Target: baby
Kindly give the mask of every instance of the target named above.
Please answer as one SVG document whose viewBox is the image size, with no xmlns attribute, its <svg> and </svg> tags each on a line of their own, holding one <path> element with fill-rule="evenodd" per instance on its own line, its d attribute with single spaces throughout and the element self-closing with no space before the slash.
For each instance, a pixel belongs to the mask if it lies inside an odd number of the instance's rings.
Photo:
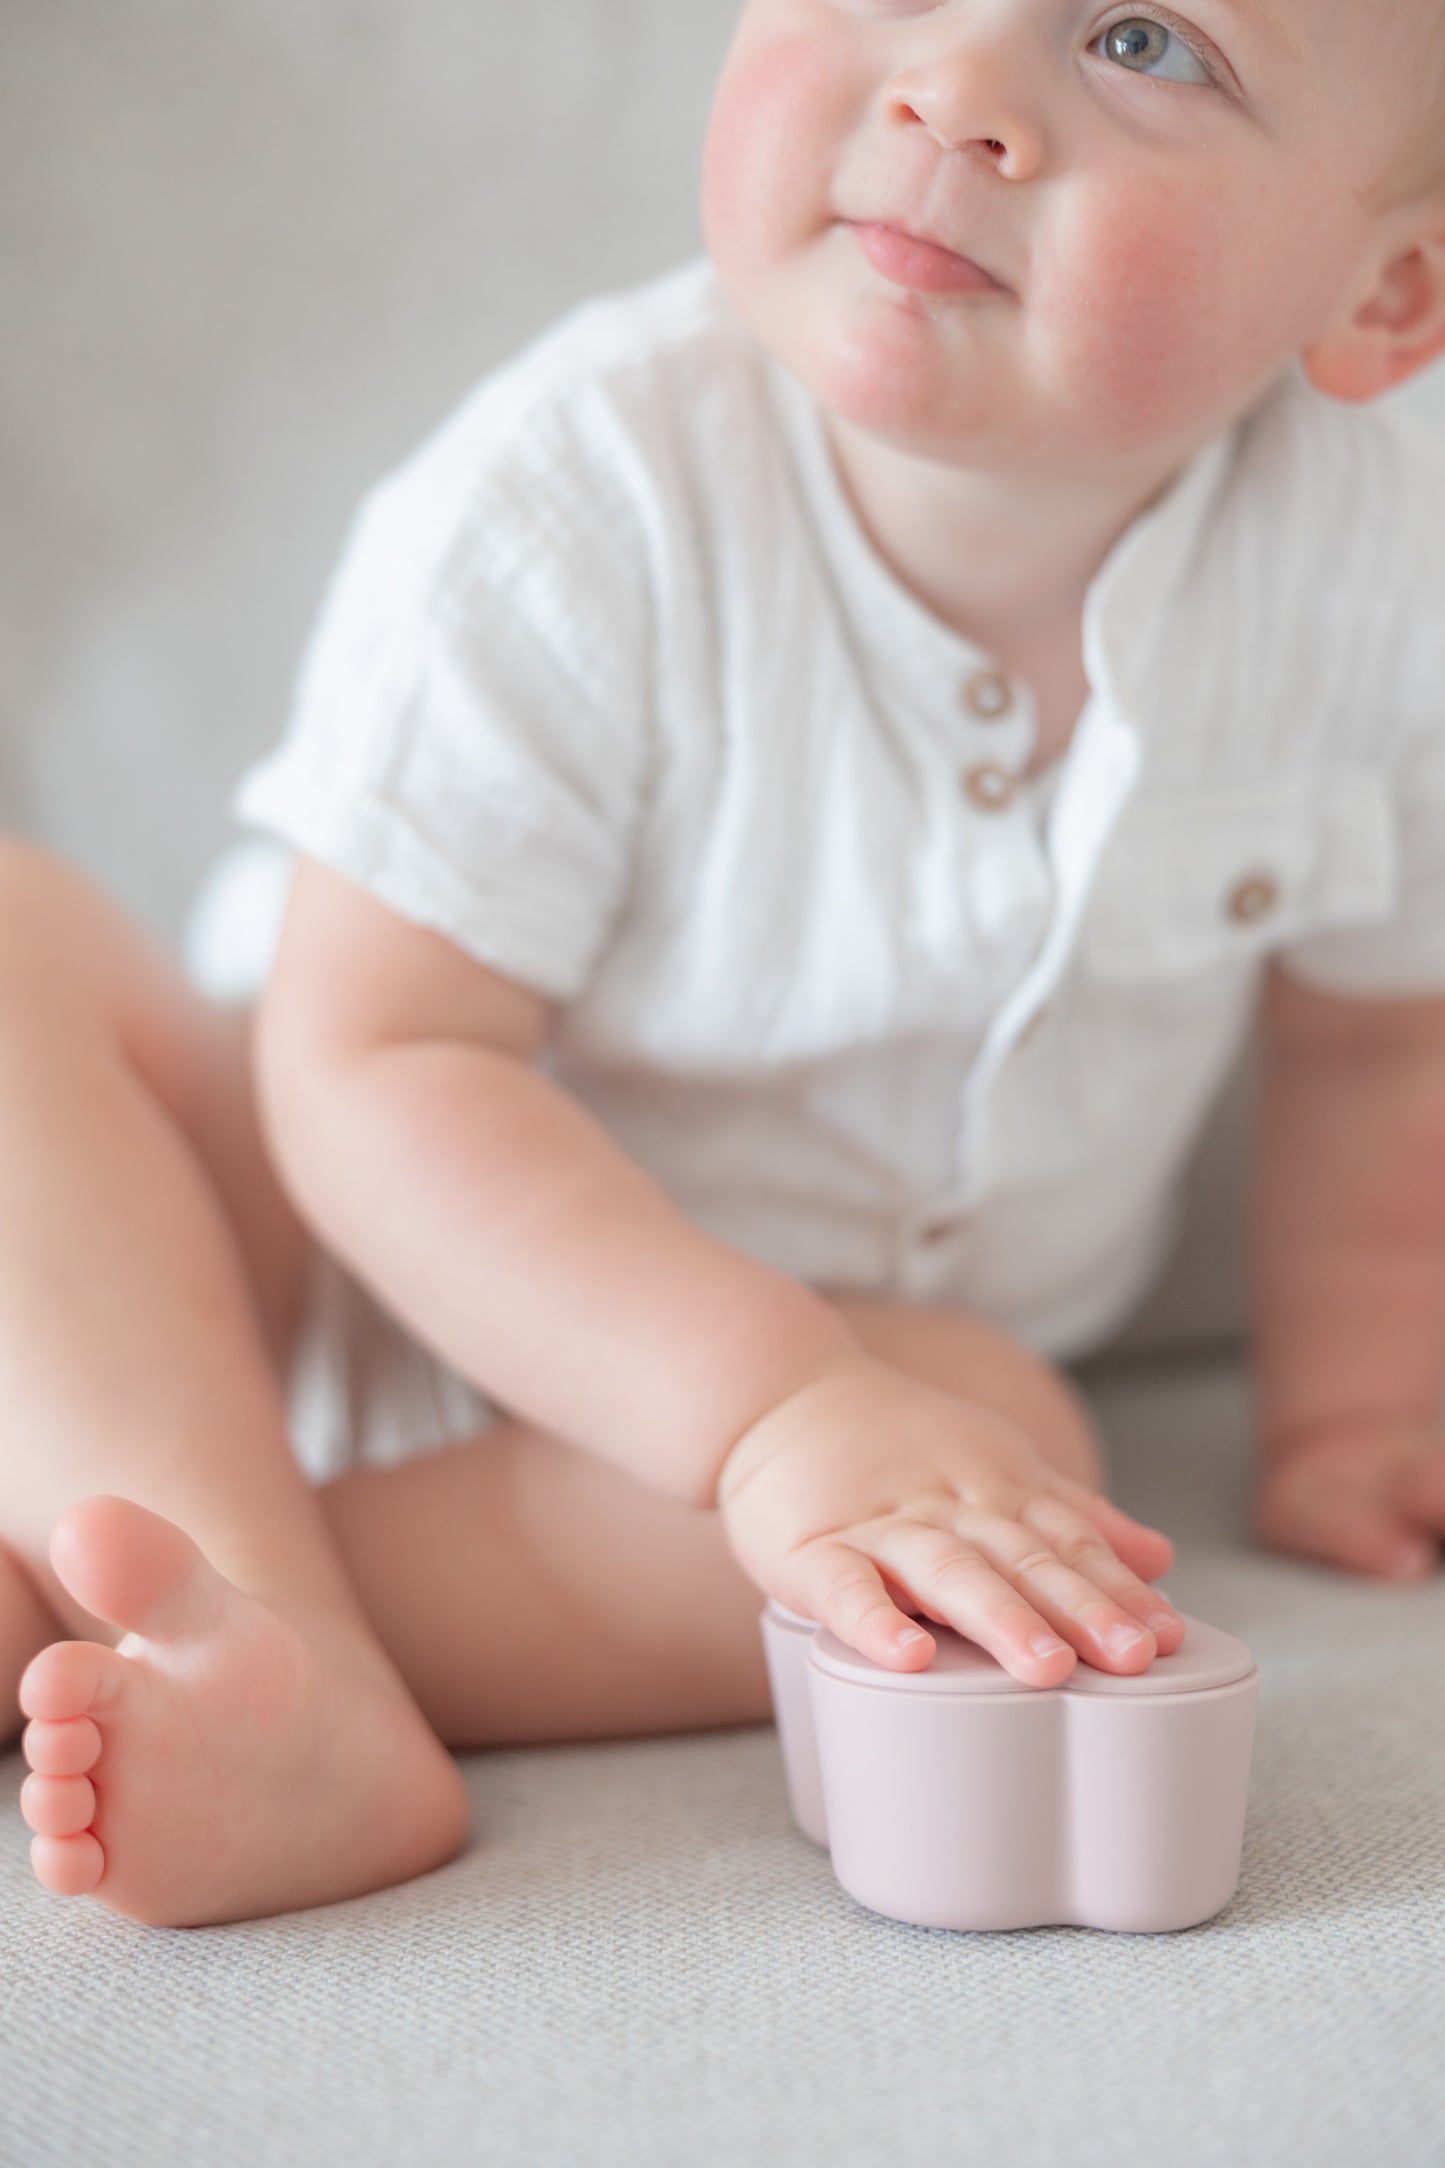
<svg viewBox="0 0 1445 2168">
<path fill-rule="evenodd" d="M 1073 0 L 746 0 L 706 146 L 706 261 L 579 311 L 496 377 L 365 506 L 309 654 L 290 734 L 244 782 L 239 810 L 280 852 L 289 899 L 259 1008 L 209 998 L 69 870 L 18 844 L 5 849 L 0 1325 L 9 1450 L 0 1479 L 0 1652 L 28 1722 L 25 1803 L 39 1880 L 149 1922 L 205 1923 L 344 1898 L 435 1867 L 466 1838 L 457 1748 L 758 1721 L 769 1711 L 756 1620 L 764 1591 L 894 1670 L 927 1666 L 944 1623 L 1041 1688 L 1083 1663 L 1135 1674 L 1184 1633 L 1156 1588 L 1172 1545 L 1109 1503 L 1088 1416 L 1054 1365 L 1100 1342 L 1140 1295 L 1168 1245 L 1181 1166 L 1257 1007 L 1263 1055 L 1253 1208 L 1262 1541 L 1372 1575 L 1428 1574 L 1445 1515 L 1445 475 L 1365 404 L 1445 351 L 1445 21 L 1438 0 L 1183 0 L 1178 10 Z M 266 868 L 247 862 L 206 938 L 241 988 L 230 924 Z"/>
</svg>

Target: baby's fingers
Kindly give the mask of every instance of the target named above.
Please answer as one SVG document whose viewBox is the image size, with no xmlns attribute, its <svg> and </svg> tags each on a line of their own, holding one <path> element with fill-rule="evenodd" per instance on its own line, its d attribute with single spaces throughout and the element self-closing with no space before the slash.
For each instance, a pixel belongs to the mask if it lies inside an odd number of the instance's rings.
<svg viewBox="0 0 1445 2168">
<path fill-rule="evenodd" d="M 1176 1551 L 1171 1539 L 1158 1530 L 1135 1519 L 1103 1495 L 1052 1469 L 1043 1478 L 1047 1488 L 1058 1493 L 1095 1525 L 1121 1560 L 1144 1580 L 1155 1580 L 1170 1569 Z"/>
<path fill-rule="evenodd" d="M 1424 1571 L 1428 1562 L 1426 1541 L 1385 1502 L 1364 1491 L 1310 1480 L 1308 1469 L 1284 1466 L 1264 1489 L 1255 1511 L 1255 1531 L 1262 1540 L 1275 1549 L 1372 1575 L 1413 1577 Z"/>
<path fill-rule="evenodd" d="M 1395 1492 L 1395 1499 L 1415 1527 L 1397 1553 L 1396 1573 L 1425 1572 L 1439 1561 L 1439 1537 L 1445 1537 L 1445 1443 L 1407 1469 Z"/>
<path fill-rule="evenodd" d="M 1140 1653 L 1124 1638 L 1131 1626 L 1153 1635 L 1157 1654 L 1174 1654 L 1185 1638 L 1184 1622 L 1166 1599 L 1120 1559 L 1093 1519 L 1061 1498 L 1042 1492 L 1029 1499 L 1019 1511 L 1018 1521 L 999 1524 L 1005 1545 L 1001 1562 L 1017 1573 L 1017 1546 L 1029 1551 L 1028 1530 L 1045 1537 L 1053 1556 L 1032 1561 L 1026 1587 L 1040 1609 L 1051 1608 L 1046 1597 L 1064 1610 L 1053 1619 L 1091 1661 L 1112 1669 L 1120 1662 L 1133 1669 Z M 1082 1629 L 1094 1646 L 1084 1647 L 1073 1628 Z"/>
<path fill-rule="evenodd" d="M 894 1605 L 876 1566 L 866 1556 L 839 1540 L 819 1538 L 793 1553 L 794 1571 L 785 1600 L 789 1607 L 820 1623 L 865 1657 L 887 1668 L 904 1671 L 922 1670 L 930 1663 L 937 1647 L 930 1635 Z"/>
<path fill-rule="evenodd" d="M 983 1547 L 933 1523 L 900 1519 L 877 1524 L 869 1546 L 898 1584 L 912 1591 L 928 1610 L 989 1653 L 1021 1683 L 1031 1686 L 1058 1686 L 1075 1666 L 1075 1651 L 985 1554 Z M 1028 1544 L 1027 1535 L 1014 1524 L 1016 1534 Z"/>
</svg>

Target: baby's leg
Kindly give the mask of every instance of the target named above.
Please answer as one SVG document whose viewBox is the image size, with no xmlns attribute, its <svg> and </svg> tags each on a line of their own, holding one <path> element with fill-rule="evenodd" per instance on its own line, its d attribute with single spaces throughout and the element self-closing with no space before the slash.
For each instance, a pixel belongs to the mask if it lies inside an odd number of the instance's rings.
<svg viewBox="0 0 1445 2168">
<path fill-rule="evenodd" d="M 420 1872 L 454 1852 L 466 1828 L 461 1781 L 371 1634 L 287 1442 L 275 1365 L 288 1337 L 306 1246 L 267 1165 L 250 1100 L 243 1020 L 198 1000 L 169 961 L 75 874 L 37 851 L 7 843 L 0 850 L 0 1537 L 32 1603 L 0 1603 L 8 1688 L 33 1646 L 39 1604 L 72 1636 L 33 1657 L 20 1688 L 33 1774 L 22 1793 L 40 1879 L 60 1893 L 92 1892 L 123 1913 L 172 1925 L 232 1918 L 339 1898 Z"/>
<path fill-rule="evenodd" d="M 479 1438 L 395 1468 L 352 1472 L 320 1494 L 342 1556 L 381 1639 L 438 1734 L 455 1748 L 655 1733 L 761 1721 L 771 1709 L 757 1621 L 762 1599 L 730 1554 L 717 1516 L 669 1500 L 613 1467 L 523 1422 L 505 1421 Z M 1101 1460 L 1083 1405 L 1064 1380 L 1010 1338 L 964 1315 L 834 1297 L 867 1348 L 929 1381 L 1002 1410 L 1027 1425 L 1045 1458 L 1075 1479 L 1097 1488 Z"/>
</svg>

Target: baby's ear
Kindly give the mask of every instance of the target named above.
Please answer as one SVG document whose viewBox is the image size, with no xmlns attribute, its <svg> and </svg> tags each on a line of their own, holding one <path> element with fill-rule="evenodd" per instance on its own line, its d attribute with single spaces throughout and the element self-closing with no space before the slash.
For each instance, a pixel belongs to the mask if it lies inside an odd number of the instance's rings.
<svg viewBox="0 0 1445 2168">
<path fill-rule="evenodd" d="M 1306 349 L 1300 359 L 1310 381 L 1323 393 L 1346 402 L 1365 402 L 1407 381 L 1445 351 L 1445 208 L 1437 206 L 1433 223 L 1385 261 L 1369 293 L 1356 306 L 1349 318 Z"/>
</svg>

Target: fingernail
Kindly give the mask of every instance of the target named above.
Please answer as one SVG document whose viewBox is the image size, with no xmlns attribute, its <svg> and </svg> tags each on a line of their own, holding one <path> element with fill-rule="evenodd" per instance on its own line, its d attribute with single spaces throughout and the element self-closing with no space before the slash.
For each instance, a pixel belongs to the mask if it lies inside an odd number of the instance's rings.
<svg viewBox="0 0 1445 2168">
<path fill-rule="evenodd" d="M 1105 1646 L 1115 1655 L 1129 1654 L 1152 1637 L 1139 1627 L 1116 1625 L 1103 1632 L 1101 1638 Z"/>
<path fill-rule="evenodd" d="M 927 1638 L 922 1630 L 912 1625 L 899 1630 L 895 1637 L 896 1645 L 902 1647 L 921 1641 Z"/>
<path fill-rule="evenodd" d="M 1164 1611 L 1157 1611 L 1147 1615 L 1145 1622 L 1151 1632 L 1157 1635 L 1181 1623 L 1175 1614 Z"/>
<path fill-rule="evenodd" d="M 1033 1638 L 1030 1645 L 1033 1653 L 1042 1658 L 1051 1657 L 1068 1648 L 1068 1644 L 1059 1638 L 1049 1633 L 1041 1633 Z"/>
</svg>

